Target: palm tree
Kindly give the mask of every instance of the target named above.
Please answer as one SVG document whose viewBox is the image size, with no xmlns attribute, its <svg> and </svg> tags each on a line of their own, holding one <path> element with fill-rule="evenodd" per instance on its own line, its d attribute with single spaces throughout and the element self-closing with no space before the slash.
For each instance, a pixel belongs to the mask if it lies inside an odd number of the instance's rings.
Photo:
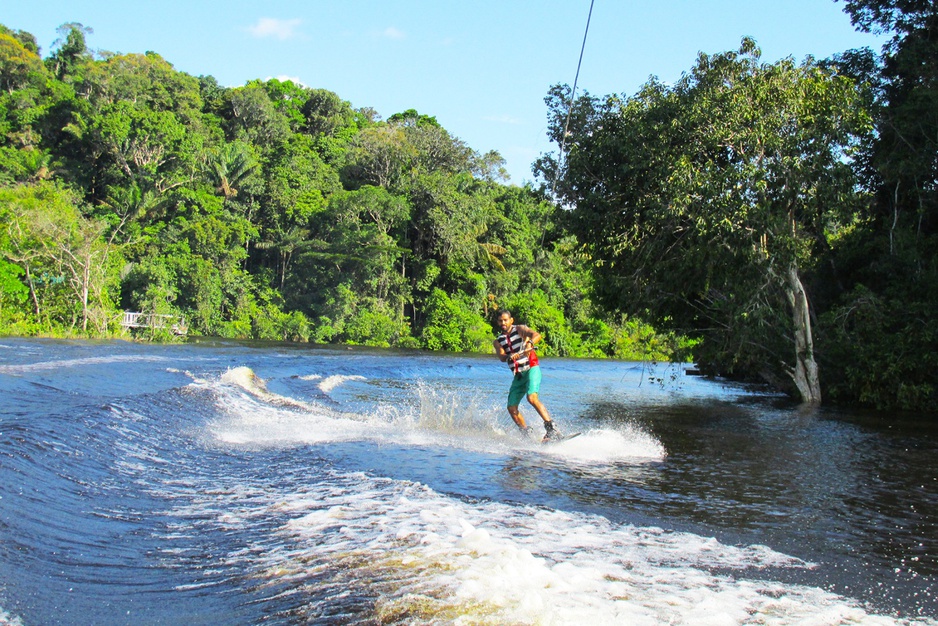
<svg viewBox="0 0 938 626">
<path fill-rule="evenodd" d="M 235 186 L 240 184 L 258 165 L 244 145 L 238 142 L 229 144 L 224 144 L 213 154 L 209 164 L 209 173 L 216 188 L 216 192 L 224 196 L 226 200 L 236 197 L 238 190 Z"/>
<path fill-rule="evenodd" d="M 469 227 L 466 231 L 466 234 L 470 243 L 472 252 L 471 253 L 475 261 L 482 265 L 488 265 L 501 272 L 507 271 L 502 261 L 499 257 L 507 254 L 507 249 L 499 244 L 490 243 L 479 241 L 488 229 L 487 225 L 480 223 Z"/>
<path fill-rule="evenodd" d="M 118 219 L 117 224 L 112 220 L 108 220 L 111 225 L 111 233 L 108 240 L 108 245 L 112 244 L 117 238 L 122 236 L 124 227 L 129 223 L 142 219 L 165 207 L 168 199 L 152 189 L 143 190 L 137 183 L 132 183 L 129 187 L 112 187 L 108 189 L 108 197 L 100 203 L 114 212 L 114 216 Z"/>
</svg>

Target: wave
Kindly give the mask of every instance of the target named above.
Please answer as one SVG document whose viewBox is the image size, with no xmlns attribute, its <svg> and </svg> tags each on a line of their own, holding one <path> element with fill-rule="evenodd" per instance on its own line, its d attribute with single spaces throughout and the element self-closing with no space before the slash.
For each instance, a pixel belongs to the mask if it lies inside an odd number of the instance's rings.
<svg viewBox="0 0 938 626">
<path fill-rule="evenodd" d="M 373 428 L 360 416 L 340 412 L 312 401 L 302 400 L 270 391 L 266 380 L 260 377 L 249 367 L 242 366 L 229 369 L 215 381 L 194 378 L 192 383 L 216 393 L 216 401 L 224 416 L 212 420 L 207 427 L 211 435 L 218 443 L 257 447 L 290 446 L 353 440 L 363 438 Z"/>
<path fill-rule="evenodd" d="M 761 545 L 732 546 L 695 534 L 614 523 L 600 516 L 494 502 L 469 502 L 441 494 L 422 484 L 352 472 L 288 491 L 253 491 L 248 501 L 225 506 L 224 527 L 250 526 L 256 519 L 285 519 L 262 544 L 228 557 L 230 566 L 239 566 L 280 601 L 292 596 L 290 617 L 303 620 L 349 610 L 348 597 L 368 598 L 375 618 L 382 624 L 433 623 L 517 623 L 570 624 L 755 623 L 775 624 L 808 623 L 921 624 L 870 614 L 856 602 L 821 589 L 767 580 L 774 569 L 809 569 L 813 565 Z M 214 496 L 188 512 L 201 521 L 220 505 Z"/>
<path fill-rule="evenodd" d="M 140 362 L 160 362 L 172 360 L 166 357 L 151 355 L 110 355 L 108 356 L 53 360 L 27 364 L 5 365 L 0 365 L 0 373 L 15 375 L 16 374 L 50 370 L 75 368 L 90 365 L 103 365 L 119 363 Z"/>
<path fill-rule="evenodd" d="M 583 432 L 579 437 L 542 447 L 545 454 L 583 462 L 603 464 L 618 461 L 663 461 L 667 455 L 665 448 L 654 436 L 632 425 L 625 424 L 614 428 L 591 429 Z"/>
<path fill-rule="evenodd" d="M 398 369 L 383 379 L 380 367 L 361 371 L 368 376 L 348 376 L 330 360 L 299 371 L 322 367 L 321 373 L 295 377 L 298 368 L 268 361 L 258 371 L 280 373 L 264 379 L 250 367 L 187 369 L 194 361 L 179 359 L 169 365 L 126 374 L 99 392 L 107 367 L 94 378 L 73 370 L 63 385 L 90 391 L 66 396 L 44 384 L 45 374 L 8 379 L 8 394 L 18 400 L 4 423 L 3 502 L 18 513 L 6 521 L 5 540 L 19 542 L 4 567 L 25 574 L 8 580 L 8 592 L 30 621 L 53 622 L 64 605 L 75 614 L 93 604 L 107 605 L 110 617 L 141 604 L 140 588 L 147 588 L 152 621 L 171 621 L 191 607 L 224 606 L 220 621 L 251 624 L 264 617 L 274 623 L 475 623 L 608 624 L 713 623 L 936 624 L 878 615 L 858 601 L 821 589 L 823 567 L 752 541 L 734 546 L 703 534 L 662 529 L 656 516 L 637 519 L 593 504 L 577 478 L 625 480 L 631 467 L 644 471 L 667 459 L 667 451 L 655 436 L 630 422 L 587 428 L 578 438 L 548 447 L 520 437 L 505 415 L 502 394 L 474 393 L 478 381 L 442 377 L 426 382 L 400 379 Z M 30 589 L 65 579 L 84 581 L 75 594 L 46 586 L 40 608 L 27 606 Z M 23 568 L 16 554 L 57 555 Z M 22 624 L 20 618 L 0 611 L 0 623 Z M 153 375 L 160 367 L 189 376 L 161 376 Z M 577 489 L 589 510 L 575 512 Z M 142 390 L 115 397 L 113 387 Z"/>
<path fill-rule="evenodd" d="M 663 460 L 666 456 L 665 448 L 651 435 L 635 426 L 625 424 L 614 427 L 591 429 L 574 439 L 557 444 L 543 445 L 536 441 L 522 438 L 513 427 L 505 428 L 501 409 L 479 403 L 474 397 L 418 381 L 411 385 L 412 398 L 410 403 L 381 405 L 368 414 L 342 412 L 333 407 L 272 392 L 266 381 L 247 366 L 229 368 L 216 382 L 195 380 L 216 392 L 226 418 L 214 421 L 211 428 L 219 442 L 242 445 L 273 446 L 364 440 L 411 445 L 436 445 L 492 453 L 521 450 L 585 464 L 605 464 L 621 461 L 643 462 Z M 303 380 L 322 380 L 319 390 L 331 390 L 346 382 L 367 380 L 362 376 L 311 376 L 298 377 Z M 233 390 L 246 392 L 249 397 L 230 392 Z"/>
<path fill-rule="evenodd" d="M 363 376 L 357 375 L 331 375 L 326 377 L 316 374 L 300 376 L 298 378 L 305 381 L 312 381 L 319 380 L 318 388 L 324 393 L 328 393 L 344 383 L 350 381 L 363 381 L 367 379 Z"/>
<path fill-rule="evenodd" d="M 240 483 L 217 492 L 201 511 L 198 493 L 186 514 L 205 522 L 214 510 L 222 511 L 224 528 L 249 527 L 260 519 L 282 519 L 271 535 L 254 540 L 260 544 L 226 557 L 226 564 L 249 572 L 261 588 L 275 588 L 278 605 L 290 597 L 290 620 L 321 618 L 333 611 L 360 611 L 386 623 L 589 623 L 593 624 L 746 623 L 756 616 L 765 624 L 814 623 L 935 624 L 872 614 L 859 602 L 816 587 L 772 580 L 775 570 L 812 570 L 813 564 L 762 545 L 729 546 L 714 538 L 653 527 L 614 523 L 603 516 L 494 501 L 470 501 L 442 494 L 420 483 L 355 472 L 328 472 L 304 482 L 287 481 L 281 489 L 253 488 Z M 317 403 L 271 392 L 266 382 L 248 368 L 234 368 L 210 384 L 225 417 L 209 425 L 216 445 L 279 448 L 356 440 L 385 444 L 451 447 L 496 454 L 510 451 L 599 468 L 664 460 L 668 453 L 654 436 L 630 425 L 590 429 L 571 441 L 548 446 L 524 440 L 502 425 L 502 409 L 440 385 L 411 384 L 412 401 L 376 407 L 370 414 L 343 413 Z M 346 606 L 353 596 L 368 606 Z M 363 377 L 346 377 L 342 382 L 361 381 Z"/>
</svg>

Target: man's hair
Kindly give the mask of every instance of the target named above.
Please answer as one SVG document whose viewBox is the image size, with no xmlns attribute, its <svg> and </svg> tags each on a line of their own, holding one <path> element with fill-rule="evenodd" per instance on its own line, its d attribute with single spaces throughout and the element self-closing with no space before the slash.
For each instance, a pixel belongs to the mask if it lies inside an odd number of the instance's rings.
<svg viewBox="0 0 938 626">
<path fill-rule="evenodd" d="M 496 319 L 498 319 L 507 314 L 509 317 L 513 317 L 513 315 L 510 310 L 506 309 L 502 309 L 498 311 L 496 315 Z"/>
</svg>

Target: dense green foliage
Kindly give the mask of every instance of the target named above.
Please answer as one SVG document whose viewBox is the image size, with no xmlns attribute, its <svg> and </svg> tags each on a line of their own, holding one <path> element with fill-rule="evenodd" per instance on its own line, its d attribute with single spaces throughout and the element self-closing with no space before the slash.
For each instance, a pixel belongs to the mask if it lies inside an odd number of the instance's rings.
<svg viewBox="0 0 938 626">
<path fill-rule="evenodd" d="M 610 270 L 599 274 L 599 296 L 609 307 L 642 316 L 659 326 L 702 337 L 696 356 L 701 368 L 734 376 L 758 372 L 780 385 L 790 379 L 805 400 L 820 400 L 816 383 L 810 315 L 792 315 L 792 304 L 803 291 L 803 278 L 829 244 L 825 233 L 836 231 L 861 203 L 848 158 L 870 129 L 870 120 L 855 82 L 809 62 L 797 66 L 790 58 L 768 65 L 759 63 L 759 53 L 753 41 L 745 40 L 739 52 L 700 57 L 696 66 L 672 87 L 653 81 L 630 99 L 580 97 L 563 177 L 556 184 L 557 191 L 574 207 L 571 224 L 596 265 Z M 550 100 L 558 135 L 566 98 L 557 89 Z M 549 160 L 541 165 L 546 175 L 558 170 Z"/>
<path fill-rule="evenodd" d="M 66 23 L 55 51 L 42 60 L 32 35 L 0 26 L 0 299 L 0 333 L 99 336 L 119 333 L 119 311 L 185 316 L 191 334 L 242 338 L 347 343 L 463 351 L 491 351 L 494 310 L 507 305 L 543 333 L 548 354 L 665 359 L 678 343 L 633 320 L 606 317 L 590 302 L 591 276 L 572 239 L 558 224 L 558 210 L 537 191 L 504 184 L 503 163 L 497 153 L 479 154 L 448 133 L 434 118 L 408 109 L 381 122 L 373 111 L 355 109 L 332 92 L 275 80 L 256 80 L 236 88 L 221 87 L 212 77 L 194 77 L 178 71 L 157 54 L 94 55 L 87 48 L 88 27 Z"/>
<path fill-rule="evenodd" d="M 880 57 L 868 50 L 851 51 L 825 61 L 761 63 L 754 42 L 746 39 L 738 52 L 700 56 L 695 67 L 672 86 L 652 80 L 634 96 L 580 97 L 570 104 L 569 91 L 559 85 L 548 95 L 553 139 L 568 148 L 563 162 L 548 154 L 536 166 L 571 210 L 570 228 L 597 267 L 596 299 L 610 309 L 640 316 L 659 327 L 700 339 L 693 356 L 706 371 L 742 378 L 761 378 L 813 402 L 825 396 L 885 408 L 934 411 L 938 397 L 938 73 L 938 9 L 933 2 L 886 0 L 847 0 L 847 10 L 859 28 L 895 34 Z"/>
<path fill-rule="evenodd" d="M 821 346 L 825 354 L 831 395 L 843 400 L 858 400 L 875 406 L 935 410 L 938 397 L 938 5 L 929 0 L 849 0 L 844 4 L 855 25 L 862 30 L 893 35 L 878 58 L 868 50 L 850 51 L 835 61 L 875 88 L 876 99 L 873 109 L 878 133 L 866 149 L 860 173 L 864 186 L 873 196 L 855 228 L 843 234 L 836 247 L 833 263 L 842 272 L 843 282 L 822 318 L 826 331 Z"/>
</svg>

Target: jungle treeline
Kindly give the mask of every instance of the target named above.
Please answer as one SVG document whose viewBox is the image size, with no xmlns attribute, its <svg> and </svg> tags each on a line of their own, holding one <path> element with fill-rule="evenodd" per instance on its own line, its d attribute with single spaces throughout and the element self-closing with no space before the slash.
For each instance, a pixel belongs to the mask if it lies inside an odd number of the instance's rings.
<svg viewBox="0 0 938 626">
<path fill-rule="evenodd" d="M 255 80 L 234 88 L 179 72 L 157 54 L 91 53 L 82 24 L 64 24 L 51 53 L 43 57 L 32 34 L 0 26 L 0 334 L 114 337 L 121 310 L 184 316 L 192 335 L 490 352 L 493 315 L 503 307 L 544 334 L 546 354 L 652 360 L 694 360 L 705 373 L 767 383 L 809 403 L 828 401 L 934 413 L 938 396 L 938 15 L 931 1 L 847 0 L 844 7 L 858 29 L 892 34 L 884 51 L 852 50 L 828 59 L 761 61 L 757 42 L 744 37 L 738 50 L 701 55 L 673 85 L 652 79 L 636 93 L 595 97 L 558 84 L 546 94 L 550 137 L 559 149 L 534 163 L 539 187 L 510 185 L 497 152 L 479 153 L 443 128 L 433 116 L 412 109 L 387 116 L 348 103 L 332 92 L 277 80 Z M 166 339 L 165 328 L 145 332 Z"/>
<path fill-rule="evenodd" d="M 99 337 L 119 335 L 121 310 L 185 317 L 189 335 L 463 351 L 491 351 L 495 310 L 510 307 L 519 319 L 542 330 L 547 354 L 635 359 L 671 358 L 686 340 L 660 334 L 636 319 L 607 315 L 592 304 L 589 264 L 560 222 L 558 208 L 535 189 L 507 184 L 503 159 L 495 152 L 480 154 L 444 129 L 434 117 L 409 110 L 381 119 L 375 110 L 357 109 L 333 92 L 278 80 L 254 80 L 234 89 L 220 86 L 214 78 L 180 73 L 158 54 L 95 54 L 87 47 L 91 29 L 73 22 L 62 26 L 52 52 L 43 59 L 32 34 L 0 26 L 0 334 Z M 134 331 L 144 337 L 170 339 L 169 328 Z"/>
</svg>

